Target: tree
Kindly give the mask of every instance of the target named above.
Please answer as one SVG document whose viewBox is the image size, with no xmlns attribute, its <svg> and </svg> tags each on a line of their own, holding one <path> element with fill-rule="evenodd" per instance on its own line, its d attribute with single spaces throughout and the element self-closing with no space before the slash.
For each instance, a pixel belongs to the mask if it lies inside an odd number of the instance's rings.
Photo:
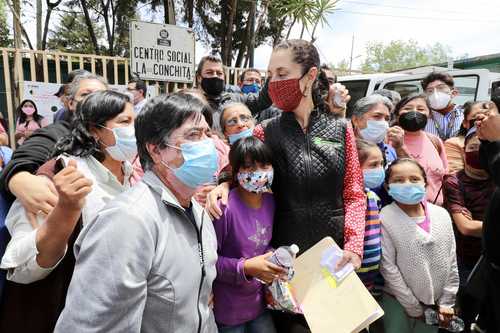
<svg viewBox="0 0 500 333">
<path fill-rule="evenodd" d="M 7 24 L 7 20 L 6 9 L 4 0 L 0 0 L 0 47 L 12 47 L 13 45 L 13 40 L 11 37 L 11 35 Z"/>
<path fill-rule="evenodd" d="M 436 43 L 431 46 L 422 47 L 416 41 L 412 40 L 405 41 L 401 40 L 392 41 L 387 45 L 381 42 L 367 42 L 365 60 L 362 66 L 362 71 L 367 73 L 382 72 L 387 72 L 394 71 L 406 68 L 410 68 L 445 62 L 451 52 L 450 48 L 440 43 Z"/>
<path fill-rule="evenodd" d="M 94 46 L 88 41 L 91 39 L 83 16 L 67 11 L 60 16 L 59 24 L 54 29 L 49 32 L 48 48 L 50 49 L 76 53 L 91 54 L 94 50 Z M 95 33 L 98 40 L 102 39 L 104 35 L 103 32 L 102 27 L 96 27 Z"/>
<path fill-rule="evenodd" d="M 336 74 L 339 76 L 347 75 L 350 74 L 350 65 L 348 60 L 347 59 L 343 59 L 339 62 L 338 62 L 336 66 L 332 66 L 332 67 L 334 70 L 335 74 Z"/>
</svg>

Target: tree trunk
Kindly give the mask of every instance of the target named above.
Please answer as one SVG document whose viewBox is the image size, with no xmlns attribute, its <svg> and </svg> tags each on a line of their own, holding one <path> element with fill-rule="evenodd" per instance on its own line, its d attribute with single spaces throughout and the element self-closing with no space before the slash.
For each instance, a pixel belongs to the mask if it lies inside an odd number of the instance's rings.
<svg viewBox="0 0 500 333">
<path fill-rule="evenodd" d="M 37 33 L 36 31 L 37 43 L 37 48 L 38 50 L 42 49 L 42 0 L 36 0 L 36 25 Z"/>
<path fill-rule="evenodd" d="M 109 10 L 110 0 L 107 0 L 107 3 L 104 2 L 104 0 L 101 0 L 101 3 L 106 32 L 108 43 L 108 55 L 113 55 L 113 47 L 114 49 L 113 40 L 113 32 L 110 25 L 109 18 L 109 13 L 108 15 Z"/>
<path fill-rule="evenodd" d="M 194 0 L 187 0 L 186 3 L 186 20 L 188 24 L 188 27 L 192 28 L 194 24 L 193 15 L 194 17 Z"/>
<path fill-rule="evenodd" d="M 300 37 L 300 39 L 303 39 L 303 35 L 305 30 L 305 24 L 303 21 L 302 26 Z"/>
<path fill-rule="evenodd" d="M 289 39 L 291 32 L 292 29 L 296 22 L 297 18 L 298 17 L 294 16 L 291 24 L 288 30 L 286 37 L 287 41 Z"/>
<path fill-rule="evenodd" d="M 226 39 L 224 44 L 223 55 L 223 61 L 226 66 L 231 66 L 232 60 L 232 46 L 233 24 L 236 14 L 238 0 L 231 0 L 229 3 L 230 8 L 227 24 Z"/>
<path fill-rule="evenodd" d="M 43 35 L 41 45 L 41 49 L 44 50 L 46 49 L 47 39 L 51 14 L 54 9 L 63 1 L 59 0 L 54 3 L 52 3 L 48 0 L 46 2 L 47 7 L 47 11 L 44 24 Z"/>
<path fill-rule="evenodd" d="M 85 20 L 87 26 L 88 32 L 91 38 L 91 40 L 93 44 L 95 54 L 98 55 L 100 54 L 99 47 L 94 29 L 92 23 L 87 7 L 87 1 L 85 0 L 80 0 L 80 2 L 83 12 L 84 12 Z"/>
<path fill-rule="evenodd" d="M 319 21 L 319 19 L 316 21 L 311 34 L 311 43 L 314 44 L 316 40 L 315 34 Z"/>
<path fill-rule="evenodd" d="M 251 34 L 249 34 L 248 47 L 249 68 L 253 68 L 254 64 L 254 57 L 255 41 L 256 33 L 257 33 L 255 29 L 256 9 L 256 2 L 252 2 L 249 15 L 250 19 L 250 22 L 249 22 Z"/>
<path fill-rule="evenodd" d="M 175 15 L 175 11 L 174 2 L 171 0 L 163 0 L 164 8 L 164 23 L 169 24 L 175 25 L 176 24 Z"/>
</svg>

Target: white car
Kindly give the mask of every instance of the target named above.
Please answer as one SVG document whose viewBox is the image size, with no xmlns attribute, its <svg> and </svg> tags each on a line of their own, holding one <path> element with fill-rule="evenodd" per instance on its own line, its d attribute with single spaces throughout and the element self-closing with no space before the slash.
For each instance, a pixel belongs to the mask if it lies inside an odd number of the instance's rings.
<svg viewBox="0 0 500 333">
<path fill-rule="evenodd" d="M 350 116 L 350 111 L 357 100 L 373 93 L 373 91 L 380 89 L 388 89 L 397 91 L 404 97 L 412 93 L 423 93 L 421 82 L 431 71 L 445 71 L 452 75 L 459 94 L 453 101 L 457 104 L 463 104 L 468 101 L 475 100 L 490 100 L 491 90 L 500 87 L 500 73 L 491 72 L 486 69 L 478 69 L 460 70 L 458 69 L 450 70 L 440 67 L 425 67 L 423 68 L 393 73 L 369 74 L 338 77 L 338 81 L 347 87 L 352 98 L 348 105 L 347 116 Z"/>
</svg>

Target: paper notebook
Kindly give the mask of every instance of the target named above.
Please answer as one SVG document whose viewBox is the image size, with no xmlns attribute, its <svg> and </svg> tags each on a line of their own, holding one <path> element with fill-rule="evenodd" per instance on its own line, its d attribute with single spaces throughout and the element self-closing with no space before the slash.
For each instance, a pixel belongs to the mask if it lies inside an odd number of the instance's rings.
<svg viewBox="0 0 500 333">
<path fill-rule="evenodd" d="M 300 305 L 312 333 L 345 333 L 358 332 L 367 327 L 376 320 L 383 316 L 384 312 L 362 283 L 355 272 L 350 272 L 341 282 L 336 283 L 334 278 L 320 265 L 323 255 L 334 247 L 339 248 L 332 238 L 326 237 L 297 258 L 294 264 L 295 275 L 291 282 L 296 299 Z"/>
</svg>

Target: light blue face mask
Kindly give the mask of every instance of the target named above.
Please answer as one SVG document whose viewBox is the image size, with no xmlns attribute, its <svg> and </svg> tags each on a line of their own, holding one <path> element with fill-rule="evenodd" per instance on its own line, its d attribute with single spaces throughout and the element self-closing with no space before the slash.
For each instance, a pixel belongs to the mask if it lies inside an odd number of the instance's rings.
<svg viewBox="0 0 500 333">
<path fill-rule="evenodd" d="M 423 201 L 426 195 L 425 186 L 422 184 L 407 184 L 391 183 L 389 185 L 389 189 L 388 193 L 395 201 L 403 204 L 412 205 L 417 204 Z"/>
<path fill-rule="evenodd" d="M 385 177 L 385 172 L 384 168 L 380 167 L 382 168 L 371 169 L 367 169 L 363 170 L 364 184 L 364 186 L 370 189 L 375 189 L 379 187 L 383 184 Z"/>
<path fill-rule="evenodd" d="M 244 138 L 249 137 L 253 135 L 253 128 L 249 128 L 245 130 L 244 130 L 241 132 L 234 134 L 229 135 L 228 137 L 230 145 L 232 145 L 237 141 L 242 138 Z"/>
<path fill-rule="evenodd" d="M 162 159 L 161 161 L 165 166 L 172 170 L 177 178 L 188 187 L 195 188 L 199 186 L 213 181 L 214 175 L 218 168 L 218 157 L 215 145 L 212 139 L 208 138 L 207 139 L 195 142 L 191 142 L 182 144 L 178 147 L 170 145 L 167 146 L 177 149 L 181 151 L 184 161 L 182 165 L 178 168 L 172 168 L 166 164 Z"/>
<path fill-rule="evenodd" d="M 115 145 L 105 147 L 105 149 L 111 157 L 113 159 L 117 161 L 127 161 L 131 162 L 137 155 L 137 146 L 135 134 L 135 130 L 133 124 L 125 127 L 116 127 L 111 129 L 103 126 L 100 127 L 110 130 L 113 134 L 115 139 Z"/>
<path fill-rule="evenodd" d="M 366 128 L 360 130 L 360 134 L 362 138 L 370 142 L 377 144 L 381 142 L 385 139 L 387 131 L 389 127 L 388 122 L 384 120 L 368 120 Z"/>
</svg>

